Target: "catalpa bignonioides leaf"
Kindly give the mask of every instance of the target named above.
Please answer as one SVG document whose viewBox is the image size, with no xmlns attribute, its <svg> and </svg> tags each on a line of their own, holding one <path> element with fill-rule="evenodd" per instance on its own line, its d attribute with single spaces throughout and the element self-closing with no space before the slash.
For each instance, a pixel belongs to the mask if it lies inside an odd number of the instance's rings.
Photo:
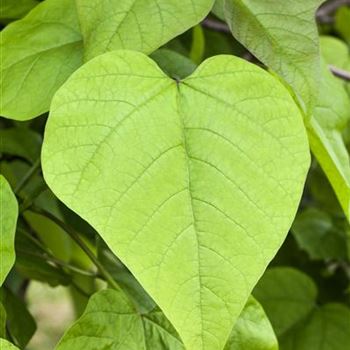
<svg viewBox="0 0 350 350">
<path fill-rule="evenodd" d="M 186 347 L 192 350 L 221 350 L 252 289 L 283 241 L 292 223 L 300 198 L 309 164 L 308 143 L 300 112 L 285 87 L 264 70 L 233 56 L 218 56 L 204 62 L 191 76 L 180 82 L 168 78 L 151 59 L 140 53 L 128 51 L 115 51 L 95 58 L 76 72 L 55 96 L 46 130 L 42 158 L 45 179 L 56 195 L 94 227 L 113 251 L 126 265 L 160 307 L 179 333 Z"/>
<path fill-rule="evenodd" d="M 284 78 L 287 83 L 291 85 L 305 109 L 306 114 L 310 115 L 315 104 L 317 96 L 317 89 L 320 73 L 318 36 L 317 27 L 315 21 L 315 13 L 322 0 L 297 0 L 291 1 L 267 0 L 224 0 L 224 11 L 225 17 L 235 38 L 240 42 L 261 61 Z"/>
<path fill-rule="evenodd" d="M 76 0 L 85 47 L 85 59 L 88 60 L 100 54 L 116 49 L 131 49 L 149 54 L 172 38 L 180 34 L 199 22 L 206 16 L 213 6 L 214 0 L 159 0 L 155 1 L 143 0 Z"/>
<path fill-rule="evenodd" d="M 9 25 L 1 32 L 0 47 L 2 54 L 0 87 L 2 92 L 2 99 L 0 114 L 5 117 L 20 120 L 30 119 L 48 111 L 52 96 L 73 71 L 77 69 L 82 63 L 82 42 L 74 0 L 46 0 L 37 6 L 24 18 Z"/>
<path fill-rule="evenodd" d="M 20 120 L 30 119 L 48 111 L 53 95 L 62 84 L 82 63 L 85 48 L 85 59 L 89 59 L 106 51 L 125 48 L 150 53 L 174 37 L 201 21 L 212 7 L 213 0 L 184 0 L 180 2 L 176 0 L 151 1 L 147 0 L 45 0 L 31 11 L 26 17 L 7 26 L 1 33 L 0 42 L 2 55 L 0 88 L 2 92 L 2 102 L 0 108 L 0 114 L 5 117 Z"/>
<path fill-rule="evenodd" d="M 307 126 L 310 144 L 310 148 L 318 161 L 332 186 L 347 218 L 350 222 L 350 157 L 343 137 L 343 133 L 347 126 L 350 120 L 350 101 L 342 82 L 337 80 L 329 71 L 327 66 L 322 60 L 322 74 L 317 104 L 312 117 L 306 124 Z"/>
</svg>

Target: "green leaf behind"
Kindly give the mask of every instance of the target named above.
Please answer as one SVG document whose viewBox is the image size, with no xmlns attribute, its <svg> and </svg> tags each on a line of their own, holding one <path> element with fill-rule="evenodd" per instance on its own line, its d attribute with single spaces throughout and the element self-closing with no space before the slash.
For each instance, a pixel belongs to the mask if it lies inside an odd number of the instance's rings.
<svg viewBox="0 0 350 350">
<path fill-rule="evenodd" d="M 184 349 L 174 330 L 166 319 L 158 310 L 146 315 L 138 314 L 123 293 L 112 290 L 104 290 L 92 296 L 83 315 L 66 333 L 55 350 L 89 350 L 107 348 L 131 350 L 171 349 L 173 350 Z"/>
<path fill-rule="evenodd" d="M 83 315 L 65 334 L 55 350 L 90 350 L 104 347 L 116 350 L 185 350 L 178 335 L 161 311 L 157 310 L 140 314 L 136 312 L 122 293 L 112 290 L 103 290 L 92 296 Z M 226 346 L 224 350 L 277 350 L 277 341 L 271 326 L 261 306 L 251 297 L 242 312 Z"/>
<path fill-rule="evenodd" d="M 32 316 L 29 312 L 25 303 L 8 289 L 0 289 L 0 300 L 4 307 L 6 312 L 7 329 L 12 339 L 14 339 L 21 348 L 25 348 L 29 341 L 32 337 L 36 330 L 36 325 L 35 321 Z"/>
<path fill-rule="evenodd" d="M 310 146 L 313 153 L 326 175 L 334 190 L 339 201 L 348 220 L 350 220 L 350 159 L 343 137 L 343 133 L 350 120 L 350 100 L 344 88 L 343 83 L 336 79 L 329 71 L 325 63 L 323 62 L 322 78 L 319 89 L 319 97 L 313 116 L 307 123 Z"/>
<path fill-rule="evenodd" d="M 48 111 L 52 96 L 62 84 L 82 63 L 82 42 L 74 0 L 46 0 L 34 8 L 26 17 L 7 26 L 1 33 L 0 49 L 2 53 L 1 76 L 0 86 L 2 93 L 2 100 L 0 114 L 5 117 L 20 120 L 24 120 L 33 118 Z"/>
<path fill-rule="evenodd" d="M 255 56 L 270 68 L 283 77 L 288 84 L 293 88 L 299 100 L 304 107 L 306 114 L 310 115 L 316 102 L 318 84 L 320 73 L 318 34 L 315 19 L 315 11 L 323 0 L 266 1 L 256 0 L 225 0 L 224 9 L 226 19 L 235 38 L 239 41 Z"/>
<path fill-rule="evenodd" d="M 212 7 L 214 0 L 183 0 L 180 2 L 177 0 L 159 0 L 155 1 L 143 0 L 89 0 L 88 2 L 84 0 L 76 0 L 85 47 L 85 61 L 106 52 L 117 49 L 130 49 L 149 54 L 173 38 L 177 36 L 198 23 L 208 14 Z"/>
<path fill-rule="evenodd" d="M 350 309 L 345 305 L 333 303 L 329 303 L 321 306 L 316 304 L 317 290 L 315 284 L 307 275 L 297 270 L 290 268 L 279 267 L 268 269 L 254 290 L 254 294 L 263 306 L 278 336 L 281 350 L 343 350 L 346 345 L 350 343 L 350 334 L 349 330 L 350 320 Z"/>
</svg>

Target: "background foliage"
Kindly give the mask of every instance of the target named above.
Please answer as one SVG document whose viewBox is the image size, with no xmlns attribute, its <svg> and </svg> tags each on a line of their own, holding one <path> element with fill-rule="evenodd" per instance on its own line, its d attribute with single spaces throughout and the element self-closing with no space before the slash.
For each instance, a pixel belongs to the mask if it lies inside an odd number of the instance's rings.
<svg viewBox="0 0 350 350">
<path fill-rule="evenodd" d="M 156 1 L 136 0 L 2 0 L 0 11 L 1 34 L 0 173 L 0 349 L 43 349 L 50 345 L 58 350 L 84 349 L 293 350 L 342 350 L 350 341 L 350 168 L 349 153 L 350 131 L 350 2 L 346 0 L 298 0 L 290 2 L 275 0 L 160 0 Z M 32 342 L 41 316 L 33 317 L 29 309 L 43 297 L 30 292 L 39 283 L 60 290 L 73 307 L 64 335 L 52 335 L 52 345 Z M 53 303 L 52 319 L 58 311 Z"/>
</svg>

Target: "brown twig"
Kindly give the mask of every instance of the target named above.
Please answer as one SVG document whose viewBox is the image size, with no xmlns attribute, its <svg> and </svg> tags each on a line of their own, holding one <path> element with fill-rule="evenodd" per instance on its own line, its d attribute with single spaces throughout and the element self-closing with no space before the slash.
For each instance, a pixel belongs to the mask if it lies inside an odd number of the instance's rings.
<svg viewBox="0 0 350 350">
<path fill-rule="evenodd" d="M 329 65 L 329 68 L 333 75 L 346 81 L 350 82 L 350 72 L 339 68 L 332 65 Z"/>
<path fill-rule="evenodd" d="M 206 28 L 219 32 L 231 34 L 231 32 L 227 24 L 209 18 L 205 18 L 201 23 L 204 28 Z"/>
<path fill-rule="evenodd" d="M 316 18 L 319 23 L 328 24 L 332 23 L 333 21 L 333 16 L 337 9 L 342 6 L 346 6 L 346 5 L 350 6 L 350 0 L 329 0 L 320 6 L 316 13 Z"/>
</svg>

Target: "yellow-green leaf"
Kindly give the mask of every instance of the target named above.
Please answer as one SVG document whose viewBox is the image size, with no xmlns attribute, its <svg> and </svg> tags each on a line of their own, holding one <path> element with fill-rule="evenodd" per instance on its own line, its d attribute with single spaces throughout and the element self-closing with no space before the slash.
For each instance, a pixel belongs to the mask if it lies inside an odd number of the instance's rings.
<svg viewBox="0 0 350 350">
<path fill-rule="evenodd" d="M 143 0 L 76 0 L 85 47 L 85 59 L 88 60 L 100 54 L 117 49 L 130 49 L 143 52 L 149 54 L 159 47 L 201 21 L 211 10 L 214 0 L 159 0 L 155 1 Z"/>
<path fill-rule="evenodd" d="M 34 8 L 26 17 L 7 26 L 1 33 L 0 39 L 1 61 L 1 74 L 0 87 L 2 92 L 0 110 L 0 115 L 9 118 L 20 120 L 30 119 L 48 111 L 52 96 L 70 74 L 82 64 L 82 43 L 74 0 L 46 0 Z"/>
<path fill-rule="evenodd" d="M 306 114 L 310 115 L 316 102 L 319 78 L 320 74 L 318 33 L 315 18 L 315 13 L 322 0 L 265 1 L 257 0 L 224 0 L 224 11 L 226 19 L 235 38 L 260 60 L 270 68 L 283 77 L 288 84 L 292 87 L 300 102 L 304 107 Z"/>
<path fill-rule="evenodd" d="M 307 139 L 300 112 L 286 89 L 270 74 L 256 66 L 233 56 L 219 56 L 206 60 L 191 76 L 180 82 L 170 79 L 144 54 L 128 51 L 117 51 L 97 57 L 74 74 L 55 96 L 46 130 L 42 158 L 45 179 L 55 194 L 96 229 L 116 255 L 123 261 L 177 329 L 186 347 L 192 350 L 222 349 L 253 287 L 283 241 L 291 225 L 300 199 L 309 162 Z"/>
<path fill-rule="evenodd" d="M 307 122 L 308 132 L 311 150 L 321 166 L 334 190 L 348 220 L 350 220 L 350 159 L 342 134 L 350 119 L 350 101 L 342 83 L 332 76 L 324 62 L 323 64 L 322 79 L 319 88 L 319 97 L 312 119 Z"/>
<path fill-rule="evenodd" d="M 0 337 L 0 349 L 3 350 L 19 350 L 16 346 L 4 339 L 1 339 Z"/>
</svg>

